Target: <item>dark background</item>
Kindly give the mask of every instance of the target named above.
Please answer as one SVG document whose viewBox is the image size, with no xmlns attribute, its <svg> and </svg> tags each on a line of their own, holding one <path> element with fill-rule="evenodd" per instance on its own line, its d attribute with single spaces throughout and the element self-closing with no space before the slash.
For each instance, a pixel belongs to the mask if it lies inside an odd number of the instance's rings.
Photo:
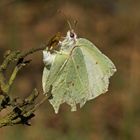
<svg viewBox="0 0 140 140">
<path fill-rule="evenodd" d="M 139 94 L 140 88 L 139 84 L 140 82 L 140 16 L 140 0 L 66 0 L 0 0 L 0 63 L 3 59 L 2 55 L 6 49 L 12 49 L 25 50 L 34 47 L 38 47 L 42 43 L 49 40 L 54 34 L 60 31 L 64 36 L 69 28 L 63 15 L 57 12 L 59 10 L 63 11 L 68 19 L 78 20 L 78 24 L 75 30 L 78 36 L 86 38 L 90 40 L 115 63 L 118 71 L 111 79 L 108 93 L 100 96 L 94 100 L 90 101 L 81 109 L 76 112 L 70 112 L 70 108 L 66 105 L 62 105 L 59 114 L 55 115 L 52 107 L 48 102 L 44 103 L 36 113 L 36 117 L 32 119 L 32 126 L 30 127 L 19 125 L 11 127 L 7 127 L 0 129 L 0 140 L 46 140 L 116 140 L 140 140 L 140 98 Z M 42 69 L 43 71 L 42 52 L 32 55 L 33 60 L 32 63 L 19 73 L 12 90 L 13 96 L 19 96 L 24 97 L 28 95 L 33 87 L 36 86 L 42 93 L 41 83 Z"/>
</svg>

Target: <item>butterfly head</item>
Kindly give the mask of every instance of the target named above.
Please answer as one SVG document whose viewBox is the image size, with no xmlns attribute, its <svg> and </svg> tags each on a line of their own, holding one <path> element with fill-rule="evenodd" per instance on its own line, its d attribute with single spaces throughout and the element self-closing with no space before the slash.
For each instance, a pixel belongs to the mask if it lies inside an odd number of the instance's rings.
<svg viewBox="0 0 140 140">
<path fill-rule="evenodd" d="M 77 36 L 75 32 L 73 31 L 75 30 L 69 30 L 67 33 L 66 39 L 67 38 L 69 40 L 76 40 L 77 38 Z"/>
<path fill-rule="evenodd" d="M 77 36 L 75 32 L 73 30 L 69 30 L 67 33 L 66 37 L 64 37 L 64 39 L 61 43 L 61 49 L 69 52 L 69 50 L 71 50 L 75 45 L 77 40 Z"/>
</svg>

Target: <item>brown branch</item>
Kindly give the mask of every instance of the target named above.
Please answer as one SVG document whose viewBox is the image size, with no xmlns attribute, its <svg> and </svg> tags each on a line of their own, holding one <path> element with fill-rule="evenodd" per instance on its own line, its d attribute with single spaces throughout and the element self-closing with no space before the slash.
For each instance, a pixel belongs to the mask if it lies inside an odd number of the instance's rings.
<svg viewBox="0 0 140 140">
<path fill-rule="evenodd" d="M 45 43 L 38 48 L 33 48 L 24 52 L 17 51 L 13 51 L 7 52 L 9 53 L 5 55 L 5 58 L 3 62 L 0 66 L 0 111 L 7 108 L 8 106 L 12 107 L 12 111 L 5 115 L 4 117 L 0 118 L 0 127 L 7 126 L 11 126 L 17 124 L 24 124 L 29 125 L 28 121 L 33 117 L 34 117 L 34 113 L 42 103 L 45 103 L 43 102 L 51 97 L 51 91 L 52 87 L 50 87 L 50 90 L 47 96 L 41 100 L 36 104 L 35 105 L 35 101 L 38 96 L 38 91 L 35 89 L 27 98 L 23 100 L 19 98 L 13 99 L 10 98 L 9 92 L 12 85 L 19 71 L 31 61 L 29 60 L 24 60 L 26 57 L 36 52 L 44 50 L 46 47 Z M 7 68 L 8 70 L 9 65 L 14 64 L 16 61 L 16 64 L 13 70 L 12 69 L 12 73 L 8 79 L 8 81 L 5 76 Z M 22 102 L 17 101 L 20 99 Z"/>
<path fill-rule="evenodd" d="M 37 48 L 33 48 L 25 52 L 21 53 L 20 58 L 25 58 L 25 57 L 34 53 L 40 51 L 44 50 L 46 48 L 46 44 L 42 44 L 41 46 Z"/>
<path fill-rule="evenodd" d="M 29 118 L 30 120 L 33 116 L 34 118 L 34 113 L 33 115 L 34 111 L 33 113 L 32 108 L 34 108 L 33 103 L 34 105 L 33 101 L 37 98 L 38 94 L 37 90 L 35 89 L 32 94 L 28 97 L 20 104 L 16 104 L 13 108 L 11 112 L 6 115 L 2 118 L 0 120 L 0 127 L 7 126 L 11 126 L 17 124 L 26 124 L 28 125 Z"/>
</svg>

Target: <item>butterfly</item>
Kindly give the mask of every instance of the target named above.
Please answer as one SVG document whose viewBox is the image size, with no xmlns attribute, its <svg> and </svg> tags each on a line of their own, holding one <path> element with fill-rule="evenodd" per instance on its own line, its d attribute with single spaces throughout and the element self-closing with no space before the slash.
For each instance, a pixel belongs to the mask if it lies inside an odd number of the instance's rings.
<svg viewBox="0 0 140 140">
<path fill-rule="evenodd" d="M 108 91 L 109 82 L 109 78 L 116 72 L 116 68 L 112 61 L 99 50 L 92 42 L 87 39 L 83 38 L 78 38 L 76 33 L 75 33 L 73 29 L 70 29 L 67 33 L 65 37 L 61 38 L 58 42 L 59 49 L 53 49 L 54 53 L 51 53 L 50 49 L 47 49 L 43 51 L 43 60 L 45 65 L 44 67 L 42 79 L 42 81 L 43 91 L 46 96 L 50 87 L 52 87 L 52 92 L 51 90 L 52 97 L 49 101 L 52 105 L 55 111 L 55 113 L 58 113 L 60 105 L 64 103 L 66 103 L 71 106 L 71 111 L 76 111 L 77 109 L 77 104 L 79 104 L 81 108 L 87 101 L 88 101 L 95 98 L 100 95 Z"/>
</svg>

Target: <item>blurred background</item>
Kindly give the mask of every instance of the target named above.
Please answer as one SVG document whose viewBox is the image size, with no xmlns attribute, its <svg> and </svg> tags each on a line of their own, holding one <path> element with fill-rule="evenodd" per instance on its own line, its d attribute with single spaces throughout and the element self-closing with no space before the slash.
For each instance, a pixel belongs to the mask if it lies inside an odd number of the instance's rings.
<svg viewBox="0 0 140 140">
<path fill-rule="evenodd" d="M 63 15 L 57 12 L 60 10 L 64 13 L 68 19 L 72 19 L 78 21 L 75 31 L 79 37 L 83 37 L 88 39 L 91 41 L 114 62 L 118 70 L 113 77 L 111 77 L 109 90 L 107 94 L 102 95 L 94 100 L 89 102 L 81 109 L 76 112 L 70 112 L 70 107 L 66 105 L 62 105 L 60 109 L 60 113 L 56 115 L 52 107 L 48 102 L 44 103 L 36 113 L 36 117 L 31 120 L 32 126 L 17 125 L 12 127 L 5 127 L 0 129 L 0 140 L 47 140 L 117 140 L 140 140 L 140 98 L 139 94 L 140 88 L 140 37 L 140 0 L 60 0 L 0 0 L 0 63 L 3 59 L 3 54 L 7 49 L 18 50 L 27 50 L 27 49 L 40 46 L 43 42 L 47 42 L 52 36 L 58 32 L 62 32 L 64 36 L 69 28 Z M 30 65 L 29 65 L 19 73 L 12 90 L 13 96 L 19 96 L 23 98 L 27 96 L 34 87 L 37 87 L 40 92 L 42 92 L 41 83 L 42 69 L 43 71 L 42 53 L 40 52 L 32 56 L 33 60 Z"/>
</svg>

